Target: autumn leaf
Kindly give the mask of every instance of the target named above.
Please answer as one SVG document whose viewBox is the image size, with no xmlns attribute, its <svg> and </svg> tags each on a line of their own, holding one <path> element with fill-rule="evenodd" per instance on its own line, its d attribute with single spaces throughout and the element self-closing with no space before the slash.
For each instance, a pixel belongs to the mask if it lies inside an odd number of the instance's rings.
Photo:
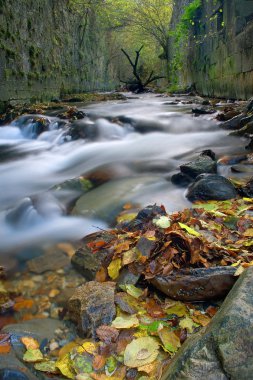
<svg viewBox="0 0 253 380">
<path fill-rule="evenodd" d="M 178 223 L 181 228 L 185 230 L 187 230 L 185 231 L 191 235 L 193 235 L 199 237 L 201 236 L 201 234 L 192 228 L 183 223 L 180 222 Z"/>
<path fill-rule="evenodd" d="M 59 371 L 56 367 L 56 362 L 54 361 L 47 360 L 42 362 L 36 363 L 35 362 L 34 368 L 39 371 L 44 372 L 55 374 L 59 373 Z"/>
<path fill-rule="evenodd" d="M 160 228 L 165 229 L 169 227 L 170 227 L 171 223 L 171 221 L 169 217 L 167 216 L 161 216 L 158 218 L 154 218 L 152 222 L 153 222 L 153 224 Z"/>
<path fill-rule="evenodd" d="M 96 333 L 99 339 L 102 341 L 107 343 L 116 342 L 117 339 L 119 334 L 118 330 L 114 327 L 105 325 L 102 325 L 96 329 Z"/>
<path fill-rule="evenodd" d="M 43 356 L 42 352 L 38 349 L 28 349 L 23 356 L 23 359 L 25 362 L 34 363 L 42 361 L 44 357 Z"/>
<path fill-rule="evenodd" d="M 122 263 L 121 259 L 116 259 L 112 261 L 108 267 L 108 273 L 110 277 L 110 278 L 114 280 L 118 278 Z"/>
<path fill-rule="evenodd" d="M 112 327 L 114 327 L 117 329 L 128 329 L 133 327 L 137 327 L 139 325 L 139 321 L 137 317 L 134 315 L 123 315 L 125 316 L 117 317 L 115 318 L 113 322 L 112 320 Z"/>
<path fill-rule="evenodd" d="M 72 369 L 71 362 L 69 354 L 66 354 L 66 355 L 58 359 L 55 364 L 56 368 L 58 368 L 62 374 L 62 375 L 66 376 L 69 379 L 75 379 L 75 374 Z"/>
<path fill-rule="evenodd" d="M 129 284 L 125 284 L 127 285 L 124 285 L 124 287 L 127 293 L 133 297 L 137 299 L 143 294 L 143 290 L 138 288 L 133 285 Z"/>
<path fill-rule="evenodd" d="M 135 368 L 152 363 L 156 359 L 158 355 L 159 345 L 155 338 L 149 337 L 143 337 L 134 340 L 129 344 L 127 346 L 124 355 L 124 364 L 129 367 Z"/>
<path fill-rule="evenodd" d="M 138 255 L 135 247 L 123 253 L 122 261 L 122 265 L 124 266 L 129 264 L 135 261 L 136 260 Z"/>
<path fill-rule="evenodd" d="M 158 331 L 158 335 L 163 345 L 164 350 L 171 353 L 175 353 L 181 345 L 180 340 L 180 338 L 173 332 L 175 331 L 171 331 L 167 328 L 164 328 Z"/>
<path fill-rule="evenodd" d="M 178 317 L 182 317 L 186 315 L 188 313 L 188 309 L 187 308 L 183 303 L 178 301 L 174 301 L 172 304 L 168 304 L 165 306 L 165 310 L 167 314 L 171 315 L 174 314 L 178 316 Z"/>
<path fill-rule="evenodd" d="M 179 322 L 179 326 L 183 329 L 185 329 L 190 333 L 192 333 L 194 329 L 194 327 L 196 327 L 197 326 L 190 317 L 187 316 Z"/>
<path fill-rule="evenodd" d="M 206 326 L 210 323 L 211 319 L 210 317 L 198 311 L 197 312 L 196 310 L 192 316 L 192 320 L 198 324 L 202 326 Z"/>
<path fill-rule="evenodd" d="M 25 346 L 27 350 L 29 349 L 34 350 L 39 348 L 39 342 L 35 339 L 33 337 L 27 336 L 25 336 L 20 338 L 21 341 Z"/>
<path fill-rule="evenodd" d="M 100 355 L 96 355 L 93 360 L 92 363 L 92 367 L 93 365 L 94 370 L 96 370 L 96 371 L 101 369 L 105 366 L 106 360 L 104 356 Z"/>
</svg>

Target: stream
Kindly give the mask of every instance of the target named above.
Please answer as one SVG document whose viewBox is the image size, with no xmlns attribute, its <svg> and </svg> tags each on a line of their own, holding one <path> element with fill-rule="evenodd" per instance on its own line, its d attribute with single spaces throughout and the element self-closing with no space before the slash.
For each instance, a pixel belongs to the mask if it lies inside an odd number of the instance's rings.
<svg viewBox="0 0 253 380">
<path fill-rule="evenodd" d="M 48 129 L 38 134 L 38 126 L 31 115 L 21 116 L 9 125 L 0 128 L 0 262 L 13 255 L 25 257 L 33 250 L 42 248 L 58 242 L 77 240 L 89 233 L 107 228 L 115 223 L 115 218 L 125 204 L 130 203 L 139 208 L 154 203 L 163 204 L 168 212 L 179 210 L 190 205 L 185 196 L 185 189 L 177 187 L 170 182 L 171 175 L 177 171 L 180 164 L 190 160 L 204 149 L 212 149 L 218 158 L 228 154 L 237 154 L 244 153 L 245 141 L 228 135 L 227 131 L 222 130 L 213 119 L 213 114 L 202 117 L 193 117 L 191 111 L 197 98 L 186 97 L 180 98 L 179 104 L 173 104 L 175 99 L 151 94 L 145 94 L 137 97 L 127 94 L 127 99 L 87 105 L 78 104 L 78 109 L 86 113 L 87 117 L 76 121 L 71 127 L 66 120 L 60 120 L 53 111 L 40 117 L 48 119 Z M 106 179 L 82 195 L 75 190 L 59 185 L 82 175 L 87 178 L 106 177 Z M 81 129 L 85 137 L 73 141 L 71 137 L 71 128 Z M 219 170 L 222 175 L 229 175 L 229 169 L 220 166 Z M 75 204 L 72 214 L 68 213 L 70 204 Z"/>
</svg>

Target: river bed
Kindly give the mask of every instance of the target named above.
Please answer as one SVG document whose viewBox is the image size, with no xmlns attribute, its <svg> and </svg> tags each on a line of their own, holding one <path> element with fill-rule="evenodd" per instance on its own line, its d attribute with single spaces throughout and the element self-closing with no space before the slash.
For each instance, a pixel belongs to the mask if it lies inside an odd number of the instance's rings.
<svg viewBox="0 0 253 380">
<path fill-rule="evenodd" d="M 130 203 L 137 208 L 156 203 L 163 204 L 168 212 L 175 211 L 191 205 L 185 197 L 185 189 L 177 187 L 170 182 L 171 175 L 177 171 L 180 164 L 190 160 L 204 149 L 212 149 L 218 158 L 228 154 L 244 154 L 245 141 L 236 137 L 228 136 L 227 131 L 222 130 L 214 120 L 214 115 L 205 115 L 205 117 L 194 117 L 191 110 L 201 99 L 194 97 L 180 97 L 176 103 L 174 98 L 150 94 L 144 94 L 137 97 L 127 94 L 126 100 L 110 101 L 87 105 L 78 104 L 78 109 L 86 114 L 85 118 L 74 122 L 74 128 L 83 133 L 82 139 L 72 140 L 69 123 L 61 120 L 51 111 L 48 116 L 35 116 L 47 118 L 48 126 L 44 132 L 39 133 L 38 124 L 33 121 L 31 115 L 20 117 L 9 125 L 0 128 L 1 163 L 0 168 L 1 187 L 0 196 L 0 261 L 6 265 L 10 256 L 29 258 L 30 253 L 58 242 L 74 241 L 81 238 L 87 234 L 115 224 L 115 217 L 126 203 Z M 79 177 L 103 179 L 84 194 L 77 194 L 75 190 L 66 189 L 59 186 L 65 181 Z M 229 168 L 224 166 L 219 168 L 220 173 L 230 175 Z M 70 204 L 75 207 L 69 216 Z"/>
</svg>

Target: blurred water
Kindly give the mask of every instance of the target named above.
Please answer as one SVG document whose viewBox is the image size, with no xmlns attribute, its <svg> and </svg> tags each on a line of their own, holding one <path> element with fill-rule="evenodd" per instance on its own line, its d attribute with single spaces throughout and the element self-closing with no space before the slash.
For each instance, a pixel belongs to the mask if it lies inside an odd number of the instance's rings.
<svg viewBox="0 0 253 380">
<path fill-rule="evenodd" d="M 190 113 L 192 105 L 182 104 L 175 105 L 167 104 L 169 99 L 147 94 L 138 99 L 94 104 L 85 107 L 79 106 L 88 116 L 71 124 L 54 116 L 32 115 L 22 116 L 10 125 L 1 127 L 0 134 L 0 252 L 17 251 L 27 247 L 80 238 L 98 228 L 106 228 L 108 224 L 113 222 L 114 218 L 124 204 L 130 202 L 143 206 L 152 203 L 164 204 L 168 211 L 178 210 L 190 204 L 184 197 L 184 190 L 174 186 L 168 179 L 180 164 L 190 159 L 203 149 L 213 149 L 218 157 L 230 152 L 239 153 L 243 151 L 245 143 L 238 138 L 227 136 L 227 132 L 220 130 L 216 124 L 207 118 L 193 118 Z M 98 171 L 107 175 L 109 181 L 89 191 L 79 199 L 75 208 L 75 217 L 67 214 L 67 204 L 77 196 L 74 191 L 57 190 L 55 186 L 81 175 L 92 175 Z M 82 138 L 75 137 L 81 133 Z"/>
</svg>

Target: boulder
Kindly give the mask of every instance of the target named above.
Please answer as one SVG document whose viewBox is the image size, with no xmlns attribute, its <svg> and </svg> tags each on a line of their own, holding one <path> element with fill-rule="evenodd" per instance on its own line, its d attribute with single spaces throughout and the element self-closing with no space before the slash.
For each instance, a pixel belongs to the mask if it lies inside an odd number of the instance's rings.
<svg viewBox="0 0 253 380">
<path fill-rule="evenodd" d="M 193 337 L 188 339 L 172 360 L 168 368 L 164 373 L 162 380 L 190 380 L 188 379 L 201 380 L 204 378 L 208 380 L 225 380 L 252 379 L 253 367 L 253 342 L 252 338 L 253 320 L 253 267 L 249 267 L 239 278 L 224 302 L 220 310 L 214 317 L 208 327 Z"/>
<path fill-rule="evenodd" d="M 190 302 L 193 301 L 205 301 L 224 297 L 231 289 L 237 279 L 234 275 L 236 268 L 232 267 L 212 267 L 210 268 L 193 268 L 186 270 L 179 270 L 176 272 L 166 276 L 157 276 L 151 280 L 151 284 L 156 288 L 171 298 L 178 300 Z"/>
<path fill-rule="evenodd" d="M 182 165 L 180 167 L 181 172 L 186 175 L 194 179 L 199 175 L 205 173 L 216 173 L 217 171 L 217 165 L 216 161 L 213 160 L 213 158 L 207 155 L 200 155 L 200 156 L 195 159 L 195 160 Z"/>
<path fill-rule="evenodd" d="M 187 175 L 180 172 L 179 173 L 173 174 L 170 179 L 172 183 L 178 186 L 182 187 L 186 187 L 192 182 L 192 178 Z"/>
<path fill-rule="evenodd" d="M 114 301 L 115 291 L 115 283 L 109 282 L 100 283 L 95 281 L 91 281 L 77 288 L 73 296 L 69 299 L 68 306 L 70 319 L 74 321 L 77 324 L 80 335 L 96 339 L 96 329 L 102 325 L 109 325 L 116 316 L 116 309 Z"/>
<path fill-rule="evenodd" d="M 231 182 L 223 176 L 212 174 L 200 174 L 196 179 L 189 187 L 187 191 L 186 196 L 192 202 L 200 200 L 206 201 L 209 200 L 225 200 L 229 199 L 236 198 L 237 192 L 235 188 Z"/>
</svg>

